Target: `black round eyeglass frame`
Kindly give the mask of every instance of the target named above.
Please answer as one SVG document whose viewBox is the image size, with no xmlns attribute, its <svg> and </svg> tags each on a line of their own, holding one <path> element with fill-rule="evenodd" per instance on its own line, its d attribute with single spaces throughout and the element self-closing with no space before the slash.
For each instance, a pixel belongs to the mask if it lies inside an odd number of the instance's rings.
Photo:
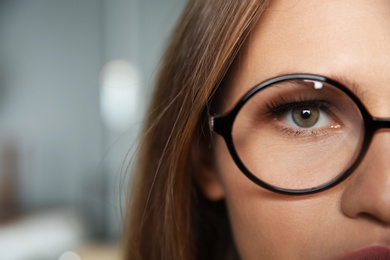
<svg viewBox="0 0 390 260">
<path fill-rule="evenodd" d="M 313 74 L 290 74 L 269 79 L 257 85 L 243 96 L 232 110 L 226 114 L 220 115 L 214 115 L 209 117 L 209 124 L 211 131 L 222 136 L 234 161 L 240 170 L 252 181 L 256 184 L 270 191 L 288 195 L 302 195 L 311 194 L 323 191 L 335 186 L 347 178 L 358 166 L 363 159 L 367 151 L 375 133 L 377 130 L 385 128 L 390 128 L 390 118 L 378 118 L 371 115 L 361 101 L 352 91 L 342 84 L 337 81 L 327 77 Z M 361 149 L 355 161 L 345 172 L 335 179 L 325 184 L 313 188 L 296 190 L 292 189 L 286 189 L 273 186 L 261 180 L 248 170 L 239 157 L 233 143 L 232 131 L 234 122 L 238 113 L 248 100 L 259 91 L 274 84 L 289 80 L 306 80 L 317 81 L 329 84 L 337 88 L 347 95 L 357 106 L 361 114 L 364 125 L 364 137 Z"/>
</svg>

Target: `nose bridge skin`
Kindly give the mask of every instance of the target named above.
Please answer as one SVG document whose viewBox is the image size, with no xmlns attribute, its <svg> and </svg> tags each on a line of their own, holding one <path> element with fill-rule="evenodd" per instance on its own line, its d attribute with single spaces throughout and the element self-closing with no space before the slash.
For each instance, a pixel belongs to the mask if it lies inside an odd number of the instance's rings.
<svg viewBox="0 0 390 260">
<path fill-rule="evenodd" d="M 380 119 L 376 119 L 372 122 L 376 125 L 371 143 L 364 158 L 347 181 L 345 189 L 342 196 L 341 206 L 343 213 L 352 218 L 356 218 L 362 216 L 369 217 L 385 224 L 390 224 L 390 128 L 389 130 L 390 123 L 388 120 Z"/>
</svg>

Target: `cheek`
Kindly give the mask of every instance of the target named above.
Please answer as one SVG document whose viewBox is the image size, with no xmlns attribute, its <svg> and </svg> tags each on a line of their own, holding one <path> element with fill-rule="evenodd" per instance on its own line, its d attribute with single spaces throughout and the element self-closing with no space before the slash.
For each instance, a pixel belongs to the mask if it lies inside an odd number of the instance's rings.
<svg viewBox="0 0 390 260">
<path fill-rule="evenodd" d="M 332 228 L 338 207 L 339 193 L 327 193 L 327 195 L 316 195 L 296 197 L 276 194 L 263 189 L 252 182 L 237 168 L 224 144 L 220 142 L 216 147 L 217 155 L 217 168 L 224 191 L 230 217 L 231 224 L 237 248 L 242 259 L 304 259 L 326 254 L 323 244 L 332 240 Z"/>
</svg>

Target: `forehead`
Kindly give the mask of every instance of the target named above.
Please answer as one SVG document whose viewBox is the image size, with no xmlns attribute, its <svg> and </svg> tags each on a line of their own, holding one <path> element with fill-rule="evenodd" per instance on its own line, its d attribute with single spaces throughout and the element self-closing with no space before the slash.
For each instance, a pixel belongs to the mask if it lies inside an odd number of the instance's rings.
<svg viewBox="0 0 390 260">
<path fill-rule="evenodd" d="M 296 73 L 310 73 L 326 75 L 338 75 L 367 87 L 383 86 L 386 82 L 390 86 L 390 27 L 390 0 L 331 0 L 327 1 L 319 0 L 277 0 L 271 2 L 269 7 L 257 23 L 244 48 L 237 59 L 229 79 L 229 100 L 233 103 L 254 85 L 268 78 L 283 74 Z M 390 99 L 390 87 L 380 89 L 382 97 L 385 91 Z"/>
</svg>

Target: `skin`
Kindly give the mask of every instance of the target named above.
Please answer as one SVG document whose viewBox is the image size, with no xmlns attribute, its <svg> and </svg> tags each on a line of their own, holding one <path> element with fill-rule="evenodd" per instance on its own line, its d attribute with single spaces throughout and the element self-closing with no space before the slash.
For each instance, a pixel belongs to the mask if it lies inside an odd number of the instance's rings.
<svg viewBox="0 0 390 260">
<path fill-rule="evenodd" d="M 349 178 L 337 186 L 320 193 L 296 197 L 273 193 L 258 186 L 245 177 L 233 162 L 223 139 L 219 136 L 215 136 L 215 166 L 211 170 L 216 176 L 200 183 L 207 197 L 214 200 L 225 198 L 227 205 L 235 240 L 241 259 L 335 259 L 355 250 L 374 245 L 390 246 L 390 130 L 382 130 L 376 134 L 363 161 Z M 373 116 L 380 117 L 390 117 L 390 29 L 390 1 L 385 0 L 368 1 L 364 0 L 316 1 L 310 0 L 281 0 L 273 1 L 254 29 L 246 45 L 229 76 L 224 111 L 230 110 L 244 93 L 260 82 L 278 75 L 302 72 L 330 76 L 337 74 L 359 84 L 357 94 Z"/>
</svg>

